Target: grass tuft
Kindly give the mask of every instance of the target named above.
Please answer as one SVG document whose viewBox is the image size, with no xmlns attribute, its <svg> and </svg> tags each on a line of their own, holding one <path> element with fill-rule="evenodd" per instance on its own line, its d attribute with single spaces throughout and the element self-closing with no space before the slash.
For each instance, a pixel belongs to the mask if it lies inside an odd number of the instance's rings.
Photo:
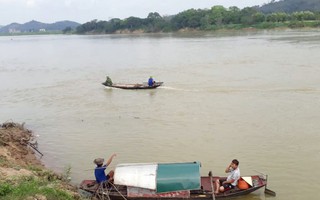
<svg viewBox="0 0 320 200">
<path fill-rule="evenodd" d="M 0 181 L 0 199 L 7 200 L 13 200 L 11 199 L 19 200 L 23 200 L 28 198 L 29 197 L 33 197 L 37 195 L 41 195 L 45 196 L 48 200 L 72 200 L 73 198 L 71 195 L 63 190 L 59 189 L 57 185 L 54 183 L 45 180 L 37 179 L 32 176 L 26 176 L 28 177 L 23 177 L 18 180 L 15 186 L 12 185 L 7 183 L 1 183 Z"/>
</svg>

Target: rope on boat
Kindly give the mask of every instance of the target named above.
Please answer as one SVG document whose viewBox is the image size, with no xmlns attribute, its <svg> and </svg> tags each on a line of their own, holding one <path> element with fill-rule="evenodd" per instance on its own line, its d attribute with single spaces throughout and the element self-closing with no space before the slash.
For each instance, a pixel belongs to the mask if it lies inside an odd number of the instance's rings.
<svg viewBox="0 0 320 200">
<path fill-rule="evenodd" d="M 121 194 L 121 193 L 113 183 L 109 182 L 115 189 L 122 197 L 124 200 L 127 200 L 126 197 Z"/>
</svg>

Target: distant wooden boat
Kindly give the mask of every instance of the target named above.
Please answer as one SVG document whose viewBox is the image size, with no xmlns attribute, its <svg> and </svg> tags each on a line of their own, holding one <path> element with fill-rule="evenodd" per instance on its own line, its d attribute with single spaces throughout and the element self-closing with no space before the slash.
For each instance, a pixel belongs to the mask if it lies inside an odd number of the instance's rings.
<svg viewBox="0 0 320 200">
<path fill-rule="evenodd" d="M 80 185 L 80 189 L 97 196 L 104 197 L 107 199 L 116 200 L 124 199 L 133 200 L 141 199 L 142 200 L 170 200 L 183 199 L 204 200 L 221 199 L 248 194 L 261 188 L 266 187 L 267 181 L 262 175 L 255 175 L 242 177 L 242 181 L 246 182 L 247 186 L 244 190 L 238 187 L 218 194 L 214 194 L 214 179 L 224 179 L 221 177 L 212 177 L 211 174 L 207 176 L 200 176 L 200 162 L 191 162 L 189 163 L 184 163 L 132 164 L 121 164 L 116 167 L 115 172 L 114 183 L 110 184 L 105 188 L 99 187 L 95 180 L 83 180 Z M 275 194 L 272 190 L 266 189 L 271 194 Z"/>
<path fill-rule="evenodd" d="M 124 89 L 135 89 L 133 90 L 140 89 L 154 89 L 162 85 L 164 83 L 162 82 L 155 82 L 154 85 L 150 86 L 146 83 L 138 84 L 139 83 L 135 84 L 127 84 L 119 83 L 115 83 L 111 85 L 107 85 L 104 81 L 102 84 L 107 87 L 110 87 Z"/>
</svg>

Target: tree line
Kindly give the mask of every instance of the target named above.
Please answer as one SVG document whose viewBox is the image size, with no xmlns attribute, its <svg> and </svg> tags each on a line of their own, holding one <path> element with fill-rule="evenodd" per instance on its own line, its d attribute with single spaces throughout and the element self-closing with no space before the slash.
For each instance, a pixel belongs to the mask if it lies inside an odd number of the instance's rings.
<svg viewBox="0 0 320 200">
<path fill-rule="evenodd" d="M 132 31 L 141 30 L 147 33 L 176 31 L 182 29 L 213 30 L 224 28 L 228 28 L 232 29 L 249 27 L 264 28 L 271 28 L 279 26 L 287 26 L 293 28 L 307 26 L 320 27 L 320 12 L 305 11 L 291 12 L 293 13 L 283 12 L 264 13 L 255 7 L 248 7 L 241 9 L 235 6 L 227 8 L 220 6 L 214 6 L 210 9 L 191 9 L 184 11 L 172 16 L 162 16 L 156 12 L 152 12 L 148 14 L 147 18 L 130 17 L 123 20 L 116 18 L 106 21 L 101 21 L 95 20 L 82 24 L 76 28 L 76 33 L 81 34 L 90 33 L 95 34 L 110 33 L 114 33 L 125 30 L 132 32 Z"/>
</svg>

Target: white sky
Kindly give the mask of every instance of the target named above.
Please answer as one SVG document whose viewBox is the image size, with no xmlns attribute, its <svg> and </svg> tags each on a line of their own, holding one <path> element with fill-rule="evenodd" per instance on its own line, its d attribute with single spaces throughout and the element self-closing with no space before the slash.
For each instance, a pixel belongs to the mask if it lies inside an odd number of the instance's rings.
<svg viewBox="0 0 320 200">
<path fill-rule="evenodd" d="M 199 9 L 210 8 L 215 5 L 222 5 L 227 8 L 231 6 L 236 6 L 242 9 L 243 8 L 248 6 L 261 5 L 270 2 L 270 0 L 0 0 L 0 25 L 7 25 L 14 22 L 23 23 L 33 20 L 39 21 L 45 23 L 53 23 L 57 21 L 68 20 L 84 23 L 95 19 L 108 21 L 112 18 L 118 18 L 123 19 L 132 16 L 142 18 L 146 18 L 149 12 L 157 12 L 161 15 L 169 15 L 176 14 L 182 11 L 192 8 Z"/>
</svg>

